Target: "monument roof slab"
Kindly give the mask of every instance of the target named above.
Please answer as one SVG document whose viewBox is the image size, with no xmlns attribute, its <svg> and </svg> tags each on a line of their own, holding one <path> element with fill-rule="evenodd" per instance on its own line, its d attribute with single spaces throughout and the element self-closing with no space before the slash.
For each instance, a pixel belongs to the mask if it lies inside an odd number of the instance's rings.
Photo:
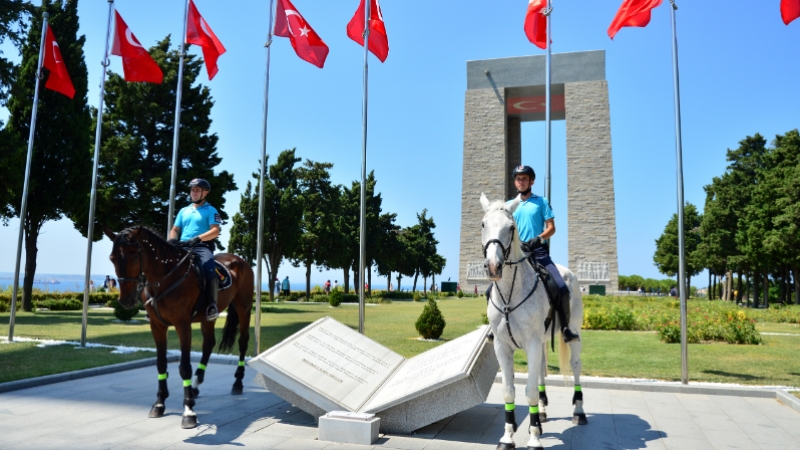
<svg viewBox="0 0 800 450">
<path fill-rule="evenodd" d="M 467 89 L 498 89 L 545 85 L 545 55 L 532 55 L 528 56 L 467 61 Z M 600 50 L 562 53 L 552 54 L 552 62 L 551 79 L 552 84 L 558 84 L 605 80 L 605 50 Z"/>
</svg>

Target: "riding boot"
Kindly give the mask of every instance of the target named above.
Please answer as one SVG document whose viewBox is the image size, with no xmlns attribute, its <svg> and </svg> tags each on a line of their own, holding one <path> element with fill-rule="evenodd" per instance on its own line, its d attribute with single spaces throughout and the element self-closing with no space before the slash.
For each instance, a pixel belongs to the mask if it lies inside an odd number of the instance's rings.
<svg viewBox="0 0 800 450">
<path fill-rule="evenodd" d="M 564 309 L 570 300 L 570 295 L 568 291 L 560 298 L 558 307 L 556 308 L 559 320 L 562 326 L 561 332 L 565 342 L 570 342 L 576 339 L 580 339 L 578 334 L 571 331 L 568 327 L 568 323 Z"/>
<path fill-rule="evenodd" d="M 215 321 L 218 317 L 218 311 L 217 307 L 218 291 L 219 280 L 215 273 L 214 276 L 209 277 L 206 281 L 206 296 L 208 304 L 206 314 L 206 321 Z"/>
</svg>

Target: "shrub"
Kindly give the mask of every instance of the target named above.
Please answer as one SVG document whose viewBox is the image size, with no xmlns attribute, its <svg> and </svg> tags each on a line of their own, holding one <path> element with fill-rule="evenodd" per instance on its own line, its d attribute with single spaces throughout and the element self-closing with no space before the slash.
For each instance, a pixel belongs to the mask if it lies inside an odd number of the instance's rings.
<svg viewBox="0 0 800 450">
<path fill-rule="evenodd" d="M 417 330 L 424 339 L 437 339 L 441 336 L 446 324 L 445 320 L 437 305 L 435 300 L 431 299 L 423 309 L 422 313 L 417 320 L 415 326 Z"/>
<path fill-rule="evenodd" d="M 457 294 L 455 295 L 459 298 L 463 298 L 464 296 L 464 294 L 462 290 L 458 290 Z"/>
<path fill-rule="evenodd" d="M 395 291 L 387 292 L 389 291 L 380 293 L 383 298 L 388 299 L 412 299 L 414 295 L 410 292 L 406 291 Z M 375 292 L 372 293 L 375 294 Z"/>
<path fill-rule="evenodd" d="M 329 297 L 329 301 L 330 305 L 334 307 L 338 307 L 341 304 L 343 295 L 344 295 L 341 290 L 336 289 L 331 292 L 331 294 L 327 297 Z"/>
<path fill-rule="evenodd" d="M 139 311 L 139 304 L 135 305 L 132 309 L 127 309 L 121 305 L 122 304 L 116 299 L 112 301 L 112 306 L 114 309 L 114 315 L 117 319 L 125 322 L 130 321 L 133 317 L 137 315 Z"/>
<path fill-rule="evenodd" d="M 418 302 L 421 300 L 421 296 L 419 292 L 418 291 L 414 291 L 413 294 L 413 300 L 414 302 Z"/>
<path fill-rule="evenodd" d="M 481 321 L 482 324 L 487 325 L 489 324 L 489 321 L 487 313 L 482 313 L 481 316 L 482 316 Z"/>
<path fill-rule="evenodd" d="M 74 299 L 54 299 L 38 300 L 33 302 L 35 308 L 46 308 L 52 311 L 69 311 L 82 310 L 83 302 L 73 298 Z"/>
</svg>

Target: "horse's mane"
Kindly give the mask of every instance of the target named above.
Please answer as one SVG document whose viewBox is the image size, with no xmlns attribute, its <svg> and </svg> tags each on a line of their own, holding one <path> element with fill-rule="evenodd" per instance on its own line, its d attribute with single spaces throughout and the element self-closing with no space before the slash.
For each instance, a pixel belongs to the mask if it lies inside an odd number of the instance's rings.
<svg viewBox="0 0 800 450">
<path fill-rule="evenodd" d="M 114 243 L 114 250 L 120 244 L 133 243 L 132 233 L 138 232 L 140 238 L 134 239 L 144 246 L 150 248 L 157 260 L 173 260 L 182 258 L 186 254 L 186 250 L 168 243 L 161 234 L 143 225 L 139 225 L 125 229 L 119 233 Z"/>
</svg>

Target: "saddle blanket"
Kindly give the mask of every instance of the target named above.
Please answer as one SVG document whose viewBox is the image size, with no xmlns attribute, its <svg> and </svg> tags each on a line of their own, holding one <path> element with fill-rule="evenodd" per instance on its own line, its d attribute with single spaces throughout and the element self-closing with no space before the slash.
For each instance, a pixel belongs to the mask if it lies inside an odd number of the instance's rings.
<svg viewBox="0 0 800 450">
<path fill-rule="evenodd" d="M 224 290 L 228 288 L 232 285 L 232 277 L 228 269 L 220 262 L 215 260 L 215 271 L 219 279 L 218 291 Z"/>
</svg>

